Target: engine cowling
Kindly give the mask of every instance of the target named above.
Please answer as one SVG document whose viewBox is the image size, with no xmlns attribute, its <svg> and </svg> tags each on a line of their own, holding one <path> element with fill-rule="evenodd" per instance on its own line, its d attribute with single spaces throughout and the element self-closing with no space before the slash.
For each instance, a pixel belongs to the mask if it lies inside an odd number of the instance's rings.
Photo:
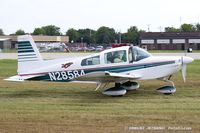
<svg viewBox="0 0 200 133">
<path fill-rule="evenodd" d="M 140 86 L 137 82 L 133 82 L 129 81 L 124 83 L 123 82 L 122 87 L 128 91 L 133 90 L 137 90 Z"/>
<path fill-rule="evenodd" d="M 176 92 L 176 88 L 173 86 L 165 86 L 163 87 L 159 88 L 158 87 L 157 92 L 167 95 L 168 95 L 172 94 Z"/>
</svg>

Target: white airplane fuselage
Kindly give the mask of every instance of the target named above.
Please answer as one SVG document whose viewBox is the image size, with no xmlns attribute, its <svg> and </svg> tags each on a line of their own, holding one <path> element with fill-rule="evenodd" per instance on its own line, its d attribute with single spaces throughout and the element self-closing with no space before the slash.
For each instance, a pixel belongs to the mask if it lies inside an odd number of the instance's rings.
<svg viewBox="0 0 200 133">
<path fill-rule="evenodd" d="M 38 64 L 39 65 L 35 64 L 36 68 L 32 68 L 29 72 L 27 70 L 25 73 L 21 73 L 20 76 L 24 79 L 28 79 L 33 76 L 37 75 L 41 77 L 39 78 L 30 78 L 33 80 L 42 80 L 49 81 L 62 82 L 77 81 L 76 78 L 79 77 L 83 76 L 87 74 L 87 76 L 83 78 L 79 78 L 78 81 L 89 81 L 100 82 L 98 81 L 105 82 L 116 82 L 112 80 L 109 81 L 109 79 L 103 79 L 97 78 L 95 75 L 89 74 L 92 73 L 102 74 L 97 72 L 106 71 L 107 71 L 119 73 L 127 75 L 140 75 L 140 78 L 137 80 L 142 80 L 157 79 L 161 78 L 166 77 L 175 73 L 181 69 L 182 62 L 182 58 L 184 59 L 185 63 L 189 63 L 193 60 L 189 57 L 181 56 L 150 56 L 147 58 L 143 59 L 139 61 L 135 61 L 130 63 L 129 61 L 121 63 L 105 64 L 104 61 L 104 54 L 106 51 L 101 52 L 101 53 L 88 56 L 84 57 L 80 57 L 71 59 L 61 59 L 49 60 L 42 62 Z M 92 57 L 100 55 L 100 64 L 98 65 L 85 66 L 81 66 L 81 62 L 83 59 Z M 37 66 L 43 66 L 38 68 Z"/>
</svg>

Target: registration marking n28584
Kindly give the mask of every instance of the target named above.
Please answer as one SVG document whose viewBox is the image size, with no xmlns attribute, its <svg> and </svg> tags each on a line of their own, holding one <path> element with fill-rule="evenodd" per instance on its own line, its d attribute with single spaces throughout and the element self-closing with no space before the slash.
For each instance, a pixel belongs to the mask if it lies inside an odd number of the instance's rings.
<svg viewBox="0 0 200 133">
<path fill-rule="evenodd" d="M 51 81 L 56 81 L 67 80 L 71 80 L 78 77 L 85 75 L 85 74 L 84 70 L 78 70 L 80 71 L 76 70 L 71 70 L 69 71 L 64 71 L 50 72 L 48 73 Z"/>
</svg>

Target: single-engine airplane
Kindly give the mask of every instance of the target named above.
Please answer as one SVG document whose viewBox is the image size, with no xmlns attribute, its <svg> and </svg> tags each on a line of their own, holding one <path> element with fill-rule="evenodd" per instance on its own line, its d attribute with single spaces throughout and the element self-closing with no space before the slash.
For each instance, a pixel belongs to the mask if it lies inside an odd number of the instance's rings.
<svg viewBox="0 0 200 133">
<path fill-rule="evenodd" d="M 190 63 L 194 60 L 192 58 L 185 56 L 153 56 L 146 51 L 138 47 L 134 46 L 126 46 L 109 49 L 95 54 L 83 57 L 60 59 L 47 60 L 43 60 L 31 36 L 29 35 L 18 36 L 18 71 L 17 69 L 18 75 L 10 77 L 4 80 L 16 81 L 33 80 L 37 80 L 57 82 L 88 82 L 97 83 L 97 87 L 96 90 L 100 88 L 104 88 L 111 82 L 115 83 L 114 87 L 104 90 L 102 93 L 109 96 L 120 96 L 125 95 L 127 91 L 132 90 L 136 90 L 141 86 L 135 81 L 140 80 L 146 80 L 157 79 L 165 81 L 168 84 L 156 90 L 163 94 L 173 94 L 176 90 L 174 83 L 170 79 L 173 74 L 182 69 L 182 74 L 183 80 L 185 83 L 186 71 L 186 64 Z"/>
</svg>

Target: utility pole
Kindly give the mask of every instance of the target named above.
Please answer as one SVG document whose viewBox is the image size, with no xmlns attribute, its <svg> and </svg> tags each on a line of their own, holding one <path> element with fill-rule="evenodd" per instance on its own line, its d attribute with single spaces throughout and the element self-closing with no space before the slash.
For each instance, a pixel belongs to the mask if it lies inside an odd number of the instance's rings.
<svg viewBox="0 0 200 133">
<path fill-rule="evenodd" d="M 119 44 L 121 44 L 121 31 L 119 31 Z"/>
<path fill-rule="evenodd" d="M 150 25 L 152 24 L 147 24 L 148 30 L 149 33 L 150 31 Z"/>
<path fill-rule="evenodd" d="M 161 33 L 162 31 L 162 26 L 159 26 L 159 29 Z"/>
<path fill-rule="evenodd" d="M 182 31 L 181 27 L 182 23 L 182 17 L 180 15 L 180 33 Z"/>
</svg>

